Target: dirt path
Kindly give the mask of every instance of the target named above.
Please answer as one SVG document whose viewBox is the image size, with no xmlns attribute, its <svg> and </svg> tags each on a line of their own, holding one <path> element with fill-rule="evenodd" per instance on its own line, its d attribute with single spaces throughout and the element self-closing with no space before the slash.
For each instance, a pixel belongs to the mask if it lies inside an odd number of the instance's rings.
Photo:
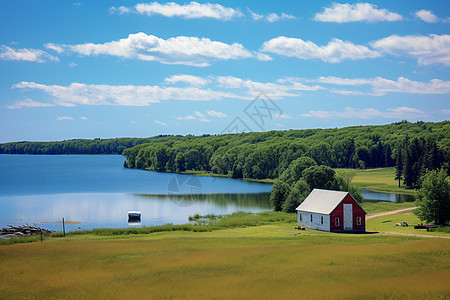
<svg viewBox="0 0 450 300">
<path fill-rule="evenodd" d="M 411 207 L 409 208 L 385 212 L 377 213 L 375 213 L 366 215 L 366 221 L 373 218 L 388 215 L 399 214 L 397 213 L 407 212 L 415 209 L 419 207 Z M 381 234 L 397 235 L 410 236 L 418 237 L 433 238 L 439 238 L 450 239 L 450 237 L 444 236 L 427 235 L 419 234 L 402 233 L 398 232 L 378 232 Z"/>
<path fill-rule="evenodd" d="M 378 232 L 381 234 L 397 235 L 410 236 L 418 237 L 433 238 L 437 238 L 450 239 L 450 237 L 444 236 L 427 235 L 417 234 L 402 233 L 398 232 Z"/>
<path fill-rule="evenodd" d="M 419 207 L 411 207 L 409 208 L 408 208 L 397 210 L 385 212 L 375 213 L 366 215 L 366 221 L 373 218 L 387 215 L 391 215 L 396 214 L 413 210 Z"/>
</svg>

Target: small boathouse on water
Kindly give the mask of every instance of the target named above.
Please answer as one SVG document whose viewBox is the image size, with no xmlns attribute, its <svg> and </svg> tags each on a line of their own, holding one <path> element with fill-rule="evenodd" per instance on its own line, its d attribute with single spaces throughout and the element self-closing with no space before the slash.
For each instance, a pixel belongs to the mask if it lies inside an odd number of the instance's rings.
<svg viewBox="0 0 450 300">
<path fill-rule="evenodd" d="M 365 217 L 366 213 L 356 200 L 347 192 L 327 190 L 318 189 L 314 189 L 308 196 L 296 209 L 299 224 L 312 229 L 335 232 L 349 232 L 354 231 L 361 232 L 365 232 Z"/>
</svg>

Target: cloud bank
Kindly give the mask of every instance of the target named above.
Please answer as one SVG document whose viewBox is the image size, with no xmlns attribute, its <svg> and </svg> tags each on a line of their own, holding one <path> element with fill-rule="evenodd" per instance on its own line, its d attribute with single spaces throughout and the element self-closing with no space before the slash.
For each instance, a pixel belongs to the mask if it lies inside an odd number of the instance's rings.
<svg viewBox="0 0 450 300">
<path fill-rule="evenodd" d="M 329 7 L 325 7 L 322 13 L 317 13 L 314 17 L 314 21 L 325 22 L 345 23 L 350 22 L 359 22 L 363 21 L 368 22 L 395 21 L 399 21 L 403 19 L 401 15 L 391 12 L 386 9 L 378 9 L 377 6 L 369 3 L 362 3 L 350 4 L 346 3 L 344 4 L 334 3 Z"/>
</svg>

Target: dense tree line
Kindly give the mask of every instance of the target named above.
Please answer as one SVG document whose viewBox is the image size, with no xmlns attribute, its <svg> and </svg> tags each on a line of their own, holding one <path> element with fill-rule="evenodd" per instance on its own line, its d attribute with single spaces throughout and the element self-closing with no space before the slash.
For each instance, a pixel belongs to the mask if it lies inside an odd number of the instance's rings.
<svg viewBox="0 0 450 300">
<path fill-rule="evenodd" d="M 334 168 L 363 168 L 392 167 L 396 165 L 396 153 L 400 152 L 406 136 L 410 139 L 425 140 L 439 152 L 439 161 L 448 161 L 450 150 L 450 122 L 430 123 L 419 122 L 414 124 L 403 121 L 398 123 L 378 126 L 358 126 L 339 129 L 319 129 L 276 131 L 193 137 L 186 139 L 176 137 L 157 143 L 142 144 L 124 151 L 123 155 L 127 158 L 126 167 L 172 172 L 182 172 L 187 170 L 200 171 L 210 171 L 217 174 L 223 174 L 233 178 L 253 178 L 257 179 L 268 178 L 274 179 L 279 177 L 292 161 L 300 157 L 305 156 L 312 158 L 318 165 L 324 165 Z"/>
<path fill-rule="evenodd" d="M 101 139 L 97 138 L 92 140 L 84 139 L 77 139 L 49 142 L 33 142 L 25 141 L 0 144 L 0 154 L 52 154 L 56 155 L 63 154 L 122 154 L 124 149 L 133 147 L 140 144 L 152 142 L 163 142 L 175 137 L 173 136 L 161 135 L 156 137 L 146 138 L 127 138 Z M 189 139 L 190 136 L 183 137 L 179 136 L 175 138 Z"/>
<path fill-rule="evenodd" d="M 397 166 L 399 178 L 409 187 L 417 187 L 417 181 L 426 169 L 435 169 L 450 160 L 450 122 L 428 123 L 421 122 L 414 123 L 402 122 L 377 126 L 356 126 L 337 129 L 315 129 L 259 132 L 235 134 L 192 136 L 171 136 L 163 135 L 147 138 L 124 138 L 84 140 L 80 139 L 57 142 L 23 142 L 0 144 L 0 154 L 123 154 L 126 158 L 125 167 L 171 172 L 182 172 L 188 170 L 207 171 L 235 178 L 279 178 L 294 160 L 304 156 L 310 157 L 319 165 L 324 165 L 334 168 L 369 168 Z"/>
<path fill-rule="evenodd" d="M 403 140 L 399 142 L 396 148 L 396 178 L 399 182 L 399 188 L 402 180 L 406 188 L 420 188 L 421 184 L 421 177 L 429 171 L 438 169 L 442 167 L 448 168 L 448 154 L 439 148 L 435 140 L 429 137 L 426 138 L 422 137 L 411 139 L 407 134 Z"/>
</svg>

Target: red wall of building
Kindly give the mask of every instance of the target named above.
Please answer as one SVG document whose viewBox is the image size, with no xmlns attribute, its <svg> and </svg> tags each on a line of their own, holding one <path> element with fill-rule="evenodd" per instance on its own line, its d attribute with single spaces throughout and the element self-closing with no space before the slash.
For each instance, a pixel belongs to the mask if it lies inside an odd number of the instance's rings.
<svg viewBox="0 0 450 300">
<path fill-rule="evenodd" d="M 353 230 L 361 231 L 365 231 L 365 213 L 362 209 L 353 198 L 349 193 L 333 211 L 330 215 L 330 231 L 344 231 L 343 222 L 343 204 L 352 204 L 353 214 Z M 361 217 L 361 225 L 357 225 L 357 217 Z M 339 218 L 339 226 L 335 226 L 335 218 Z"/>
</svg>

